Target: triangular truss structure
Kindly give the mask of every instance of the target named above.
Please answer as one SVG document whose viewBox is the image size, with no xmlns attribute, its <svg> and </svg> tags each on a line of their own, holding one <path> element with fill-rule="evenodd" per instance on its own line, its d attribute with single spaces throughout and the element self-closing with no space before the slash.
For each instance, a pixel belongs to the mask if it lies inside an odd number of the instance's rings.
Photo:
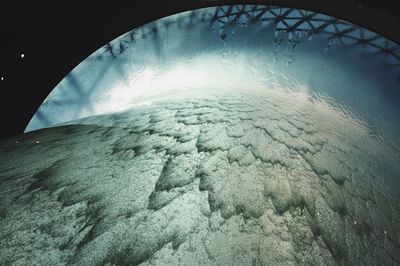
<svg viewBox="0 0 400 266">
<path fill-rule="evenodd" d="M 291 8 L 286 8 L 273 6 L 257 5 L 241 5 L 237 6 L 224 6 L 216 8 L 212 18 L 212 22 L 227 26 L 233 26 L 240 24 L 255 23 L 261 21 L 266 21 L 277 25 L 276 32 L 282 31 L 286 32 L 289 36 L 304 36 L 304 34 L 310 36 L 316 34 L 322 34 L 330 40 L 335 42 L 352 45 L 363 45 L 368 52 L 385 55 L 385 61 L 390 64 L 400 66 L 400 49 L 399 45 L 382 36 L 363 28 L 345 21 L 314 12 Z"/>
<path fill-rule="evenodd" d="M 268 25 L 273 23 L 276 24 L 276 36 L 281 32 L 288 34 L 289 39 L 296 36 L 311 36 L 317 34 L 323 35 L 332 43 L 338 43 L 352 45 L 362 45 L 366 51 L 373 54 L 384 55 L 385 63 L 400 67 L 400 46 L 384 37 L 368 30 L 348 22 L 325 15 L 309 11 L 298 9 L 264 5 L 235 5 L 233 6 L 223 6 L 212 9 L 203 9 L 191 11 L 189 15 L 178 16 L 173 20 L 164 19 L 147 27 L 145 26 L 135 30 L 107 44 L 103 48 L 103 53 L 116 57 L 124 52 L 129 44 L 134 44 L 137 39 L 144 39 L 153 34 L 157 34 L 162 30 L 169 27 L 172 23 L 176 23 L 180 27 L 191 26 L 189 24 L 209 22 L 214 26 L 225 27 L 243 26 L 255 23 L 262 22 Z M 102 56 L 102 53 L 96 56 Z"/>
</svg>

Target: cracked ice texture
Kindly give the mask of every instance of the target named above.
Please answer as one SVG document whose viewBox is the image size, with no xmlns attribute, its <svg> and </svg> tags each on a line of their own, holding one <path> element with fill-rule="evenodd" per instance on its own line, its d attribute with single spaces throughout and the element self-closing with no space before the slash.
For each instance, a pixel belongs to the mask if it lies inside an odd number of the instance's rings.
<svg viewBox="0 0 400 266">
<path fill-rule="evenodd" d="M 0 264 L 9 264 L 144 265 L 369 265 L 400 263 L 400 219 L 398 151 L 372 135 L 367 128 L 324 101 L 303 97 L 298 93 L 265 90 L 261 93 L 223 93 L 178 99 L 161 100 L 150 105 L 136 107 L 128 111 L 81 119 L 78 125 L 67 125 L 41 130 L 2 141 L 0 145 L 0 204 Z"/>
</svg>

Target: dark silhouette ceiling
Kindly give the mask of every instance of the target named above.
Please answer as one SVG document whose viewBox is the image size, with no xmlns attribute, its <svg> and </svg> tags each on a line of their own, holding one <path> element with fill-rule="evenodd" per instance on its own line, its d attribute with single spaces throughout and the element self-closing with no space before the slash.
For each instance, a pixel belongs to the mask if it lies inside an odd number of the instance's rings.
<svg viewBox="0 0 400 266">
<path fill-rule="evenodd" d="M 1 78 L 0 83 L 1 96 L 0 111 L 2 123 L 0 134 L 0 138 L 22 133 L 35 111 L 53 88 L 78 64 L 88 56 L 109 41 L 126 32 L 153 20 L 175 13 L 203 7 L 238 3 L 267 4 L 301 8 L 337 17 L 362 26 L 378 33 L 400 44 L 400 16 L 392 1 L 329 1 L 315 0 L 293 1 L 287 0 L 277 1 L 238 1 L 200 0 L 194 1 L 163 0 L 142 1 L 135 1 L 92 5 L 88 4 L 65 2 L 40 3 L 34 2 L 14 2 L 7 5 L 2 4 L 0 18 L 1 22 L 0 73 Z"/>
</svg>

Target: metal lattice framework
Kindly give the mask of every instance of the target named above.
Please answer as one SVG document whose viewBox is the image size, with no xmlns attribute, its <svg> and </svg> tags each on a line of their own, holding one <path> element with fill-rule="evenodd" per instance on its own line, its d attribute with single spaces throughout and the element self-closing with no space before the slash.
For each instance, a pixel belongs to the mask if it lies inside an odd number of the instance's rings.
<svg viewBox="0 0 400 266">
<path fill-rule="evenodd" d="M 134 30 L 127 34 L 122 38 L 106 44 L 103 48 L 103 53 L 108 53 L 114 57 L 118 56 L 124 52 L 130 44 L 134 43 L 137 39 L 146 38 L 153 34 L 157 34 L 164 28 L 168 28 L 172 23 L 176 23 L 180 27 L 188 26 L 193 23 L 208 22 L 223 29 L 223 28 L 240 26 L 245 27 L 250 24 L 255 23 L 263 23 L 263 25 L 276 24 L 276 42 L 286 34 L 290 42 L 314 35 L 319 34 L 325 37 L 329 40 L 328 48 L 335 44 L 362 45 L 366 51 L 374 54 L 383 55 L 384 62 L 396 66 L 400 66 L 400 46 L 384 37 L 359 26 L 350 23 L 333 17 L 314 12 L 299 9 L 260 5 L 236 5 L 234 6 L 224 6 L 215 8 L 214 13 L 210 13 L 209 9 L 197 10 L 192 11 L 188 16 L 178 16 L 175 21 L 165 20 L 154 24 L 150 27 L 144 27 Z M 225 34 L 221 30 L 219 34 Z"/>
<path fill-rule="evenodd" d="M 251 24 L 258 23 L 266 27 L 275 24 L 275 42 L 279 45 L 286 39 L 292 49 L 300 42 L 315 35 L 323 36 L 329 40 L 327 49 L 333 45 L 338 44 L 361 46 L 365 52 L 381 57 L 384 64 L 400 69 L 400 46 L 384 37 L 361 27 L 342 20 L 318 13 L 299 9 L 260 5 L 234 5 L 194 10 L 187 14 L 175 16 L 171 19 L 167 18 L 159 20 L 132 31 L 108 43 L 88 58 L 90 60 L 96 60 L 108 57 L 116 58 L 124 53 L 130 45 L 134 45 L 138 40 L 153 37 L 174 24 L 179 28 L 185 28 L 197 23 L 209 23 L 213 30 L 218 29 L 221 38 L 225 41 L 227 33 L 225 29 L 239 27 L 246 27 Z M 83 90 L 78 83 L 74 81 L 73 72 L 66 77 L 71 81 L 71 88 L 75 91 L 70 95 L 75 95 L 81 99 L 87 99 L 89 109 L 90 107 L 90 91 Z M 40 107 L 35 115 L 45 126 L 50 124 Z M 71 98 L 65 97 L 62 103 L 57 102 L 56 104 L 65 104 L 65 102 L 74 102 L 73 96 Z M 106 70 L 107 66 L 99 75 L 99 81 Z M 122 78 L 125 73 L 121 73 Z M 400 78 L 396 81 L 400 83 Z"/>
<path fill-rule="evenodd" d="M 233 25 L 259 22 L 274 23 L 277 25 L 276 30 L 277 37 L 281 31 L 288 34 L 289 39 L 318 34 L 322 34 L 330 40 L 330 45 L 336 43 L 354 45 L 362 45 L 370 52 L 384 55 L 385 63 L 394 64 L 400 67 L 400 46 L 384 37 L 354 24 L 325 15 L 309 11 L 299 9 L 254 5 L 252 6 L 246 5 L 222 7 L 217 8 L 212 19 L 213 23 L 217 22 L 223 25 Z"/>
</svg>

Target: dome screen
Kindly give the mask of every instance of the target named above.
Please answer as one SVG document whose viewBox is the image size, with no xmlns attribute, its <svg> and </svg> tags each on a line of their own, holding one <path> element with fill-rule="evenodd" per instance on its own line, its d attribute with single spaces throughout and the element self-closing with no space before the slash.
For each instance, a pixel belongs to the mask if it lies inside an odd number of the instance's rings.
<svg viewBox="0 0 400 266">
<path fill-rule="evenodd" d="M 52 265 L 376 265 L 400 265 L 400 50 L 397 44 L 367 29 L 333 17 L 305 10 L 266 5 L 235 5 L 200 9 L 165 17 L 135 29 L 111 41 L 89 56 L 66 76 L 46 98 L 27 126 L 25 141 L 18 139 L 21 153 L 7 153 L 10 158 L 24 157 L 20 168 L 4 170 L 3 190 L 16 196 L 9 208 L 0 209 L 1 238 L 12 244 L 0 243 L 0 263 Z M 9 181 L 20 175 L 19 181 Z"/>
</svg>

